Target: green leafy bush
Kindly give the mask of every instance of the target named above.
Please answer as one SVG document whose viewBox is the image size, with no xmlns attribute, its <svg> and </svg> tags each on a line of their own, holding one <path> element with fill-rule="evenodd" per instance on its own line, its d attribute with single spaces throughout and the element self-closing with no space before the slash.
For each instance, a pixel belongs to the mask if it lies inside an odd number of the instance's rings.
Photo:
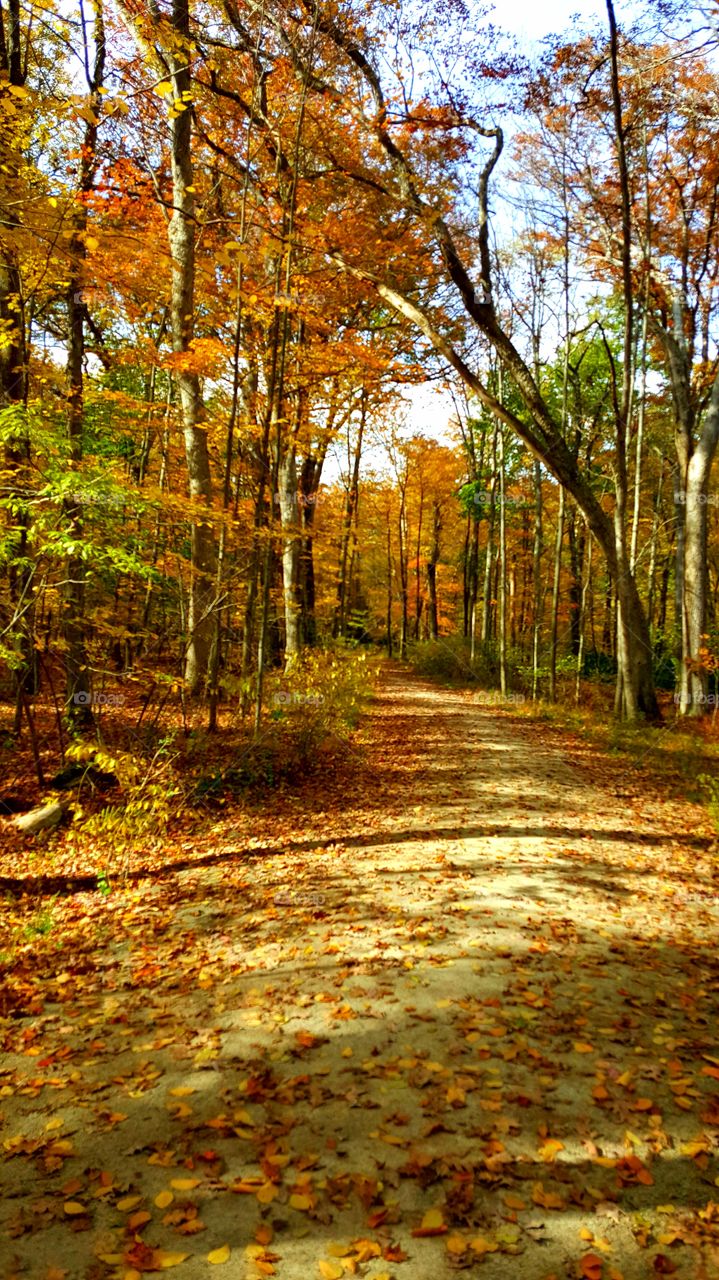
<svg viewBox="0 0 719 1280">
<path fill-rule="evenodd" d="M 222 803 L 227 796 L 239 794 L 255 786 L 272 786 L 283 778 L 306 772 L 317 765 L 328 748 L 342 747 L 358 724 L 363 704 L 370 694 L 379 670 L 378 659 L 364 648 L 339 647 L 308 650 L 289 672 L 271 674 L 266 683 L 266 712 L 258 735 L 236 751 L 232 760 L 226 767 L 217 766 L 196 778 L 192 794 L 193 802 Z"/>
<path fill-rule="evenodd" d="M 482 688 L 498 688 L 500 684 L 500 666 L 497 646 L 476 646 L 474 660 L 470 656 L 470 643 L 463 636 L 453 635 L 434 641 L 415 642 L 410 648 L 409 659 L 417 673 L 428 679 L 456 685 L 476 685 Z M 525 691 L 526 680 L 521 668 L 511 653 L 507 660 L 507 676 L 509 688 L 514 691 Z"/>
</svg>

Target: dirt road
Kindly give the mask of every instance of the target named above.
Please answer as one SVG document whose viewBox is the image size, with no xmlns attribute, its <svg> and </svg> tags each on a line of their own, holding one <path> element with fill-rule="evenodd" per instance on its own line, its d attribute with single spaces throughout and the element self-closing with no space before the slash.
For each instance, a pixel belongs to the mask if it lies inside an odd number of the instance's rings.
<svg viewBox="0 0 719 1280">
<path fill-rule="evenodd" d="M 719 1096 L 717 887 L 702 818 L 692 808 L 597 785 L 503 709 L 467 694 L 432 688 L 392 668 L 365 720 L 349 768 L 273 798 L 271 814 L 231 815 L 185 849 L 165 878 L 64 900 L 61 931 L 31 939 L 24 964 L 42 982 L 42 997 L 2 1024 L 0 1276 L 106 1280 L 175 1268 L 180 1280 L 212 1274 L 304 1280 L 354 1275 L 401 1280 L 442 1280 L 463 1270 L 495 1280 L 675 1276 L 682 1280 L 719 1276 Z"/>
</svg>

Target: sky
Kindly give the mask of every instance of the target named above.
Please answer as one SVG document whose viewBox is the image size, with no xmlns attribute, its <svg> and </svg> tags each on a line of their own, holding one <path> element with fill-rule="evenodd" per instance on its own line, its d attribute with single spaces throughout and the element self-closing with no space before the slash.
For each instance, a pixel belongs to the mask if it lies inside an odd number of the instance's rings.
<svg viewBox="0 0 719 1280">
<path fill-rule="evenodd" d="M 495 25 L 514 34 L 523 41 L 539 41 L 545 36 L 565 29 L 571 25 L 574 15 L 578 13 L 582 21 L 600 21 L 606 24 L 607 16 L 604 0 L 497 0 L 492 18 Z M 621 19 L 622 4 L 620 0 L 616 5 L 618 21 Z"/>
<path fill-rule="evenodd" d="M 495 26 L 515 36 L 522 51 L 529 52 L 540 44 L 544 37 L 573 28 L 577 25 L 594 29 L 607 26 L 607 13 L 605 0 L 497 0 L 490 20 Z M 405 390 L 405 399 L 409 406 L 404 415 L 410 431 L 446 442 L 448 438 L 447 424 L 454 411 L 450 393 L 442 394 L 434 383 Z M 635 7 L 630 0 L 614 0 L 618 23 Z"/>
</svg>

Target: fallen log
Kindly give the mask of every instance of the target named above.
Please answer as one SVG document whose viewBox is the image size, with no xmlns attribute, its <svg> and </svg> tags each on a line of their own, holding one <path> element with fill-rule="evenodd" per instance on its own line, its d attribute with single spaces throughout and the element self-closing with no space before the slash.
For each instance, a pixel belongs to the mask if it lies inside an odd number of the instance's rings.
<svg viewBox="0 0 719 1280">
<path fill-rule="evenodd" d="M 42 830 L 54 827 L 61 821 L 64 812 L 62 804 L 54 802 L 47 805 L 36 808 L 27 813 L 20 815 L 12 820 L 12 825 L 22 834 L 35 834 Z"/>
</svg>

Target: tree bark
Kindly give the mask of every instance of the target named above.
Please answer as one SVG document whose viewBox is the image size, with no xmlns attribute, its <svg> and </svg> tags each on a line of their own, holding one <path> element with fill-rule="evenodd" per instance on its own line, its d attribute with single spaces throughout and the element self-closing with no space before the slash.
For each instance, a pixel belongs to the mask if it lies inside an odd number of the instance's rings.
<svg viewBox="0 0 719 1280">
<path fill-rule="evenodd" d="M 172 347 L 176 357 L 175 374 L 181 409 L 190 498 L 192 502 L 190 579 L 188 605 L 185 681 L 192 696 L 203 692 L 208 672 L 213 633 L 213 603 L 215 594 L 216 538 L 210 512 L 213 496 L 206 427 L 199 377 L 191 365 L 194 325 L 196 211 L 192 154 L 191 59 L 189 0 L 172 0 L 173 41 L 166 53 L 172 79 L 174 102 L 185 105 L 181 111 L 170 105 L 171 161 L 173 212 L 167 229 L 172 266 L 171 313 Z"/>
<path fill-rule="evenodd" d="M 558 634 L 558 620 L 561 583 L 561 568 L 565 515 L 565 501 L 564 490 L 560 487 L 555 544 L 550 635 L 549 670 L 549 681 L 548 696 L 550 702 L 556 702 L 556 677 Z"/>
<path fill-rule="evenodd" d="M 297 468 L 294 441 L 285 451 L 280 463 L 278 474 L 278 498 L 281 518 L 282 538 L 282 567 L 285 632 L 285 670 L 289 671 L 299 659 L 302 648 L 300 580 L 301 552 L 301 534 L 299 516 Z"/>
<path fill-rule="evenodd" d="M 437 590 L 437 567 L 440 555 L 440 539 L 442 524 L 440 502 L 435 497 L 432 507 L 432 536 L 430 550 L 426 568 L 428 595 L 428 617 L 429 639 L 437 642 L 439 635 L 438 607 Z"/>
<path fill-rule="evenodd" d="M 97 167 L 97 139 L 105 63 L 105 34 L 102 4 L 99 0 L 95 7 L 93 68 L 88 73 L 87 115 L 80 158 L 78 192 L 69 247 L 69 264 L 67 294 L 68 337 L 67 370 L 68 435 L 71 469 L 77 473 L 83 458 L 85 327 L 87 313 L 83 295 L 84 276 L 87 256 L 86 234 L 88 221 L 87 198 L 93 189 Z M 86 601 L 86 563 L 79 550 L 83 537 L 82 493 L 79 489 L 69 495 L 65 503 L 65 512 L 73 545 L 79 548 L 68 557 L 66 586 L 63 603 L 63 626 L 65 653 L 68 718 L 77 725 L 87 727 L 93 723 L 91 681 L 87 649 Z M 90 65 L 86 28 L 83 22 L 86 68 Z"/>
</svg>

